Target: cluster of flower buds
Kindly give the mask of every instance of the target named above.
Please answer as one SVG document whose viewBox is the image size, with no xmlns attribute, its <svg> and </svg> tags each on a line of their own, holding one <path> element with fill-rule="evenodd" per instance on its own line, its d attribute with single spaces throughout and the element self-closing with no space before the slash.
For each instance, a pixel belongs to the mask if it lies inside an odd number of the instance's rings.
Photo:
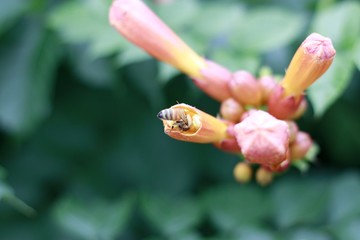
<svg viewBox="0 0 360 240">
<path fill-rule="evenodd" d="M 307 133 L 300 131 L 294 120 L 302 116 L 307 108 L 307 102 L 303 92 L 323 74 L 330 66 L 336 53 L 330 39 L 315 33 L 310 34 L 297 50 L 289 66 L 283 79 L 278 83 L 271 74 L 260 76 L 258 79 L 250 73 L 242 70 L 233 73 L 227 69 L 198 55 L 189 47 L 146 6 L 141 0 L 115 0 L 110 8 L 109 19 L 111 24 L 117 31 L 131 42 L 144 50 L 154 57 L 171 65 L 188 75 L 201 90 L 213 98 L 221 102 L 220 111 L 220 116 L 214 117 L 194 107 L 184 104 L 177 104 L 160 112 L 158 116 L 163 122 L 166 134 L 178 140 L 200 143 L 211 143 L 218 148 L 224 151 L 241 155 L 244 160 L 234 168 L 235 179 L 244 183 L 249 181 L 252 176 L 252 168 L 254 164 L 259 165 L 256 174 L 256 179 L 259 184 L 266 185 L 272 181 L 274 173 L 282 172 L 288 168 L 290 164 L 304 158 L 313 144 L 313 140 Z"/>
</svg>

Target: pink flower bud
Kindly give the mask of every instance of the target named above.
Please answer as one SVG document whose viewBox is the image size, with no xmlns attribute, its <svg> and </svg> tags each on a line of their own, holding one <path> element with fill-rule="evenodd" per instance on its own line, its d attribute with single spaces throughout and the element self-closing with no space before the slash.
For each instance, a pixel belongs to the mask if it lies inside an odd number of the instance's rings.
<svg viewBox="0 0 360 240">
<path fill-rule="evenodd" d="M 231 93 L 228 85 L 232 77 L 232 73 L 227 69 L 223 67 L 216 63 L 206 59 L 206 67 L 202 67 L 200 70 L 200 77 L 193 77 L 194 83 L 203 91 L 213 98 L 219 101 L 223 101 L 231 97 Z"/>
<path fill-rule="evenodd" d="M 232 98 L 229 98 L 227 99 L 221 103 L 220 112 L 222 118 L 229 121 L 234 122 L 236 123 L 240 121 L 241 114 L 242 115 L 245 111 L 245 110 L 242 106 L 242 105 Z"/>
<path fill-rule="evenodd" d="M 295 120 L 301 117 L 306 112 L 308 105 L 306 98 L 302 98 L 302 99 L 296 111 L 290 118 L 290 119 L 294 119 Z"/>
<path fill-rule="evenodd" d="M 237 141 L 245 158 L 250 162 L 268 165 L 277 165 L 286 159 L 288 155 L 289 141 L 289 133 L 288 126 L 286 122 L 275 118 L 268 113 L 260 110 L 255 111 L 241 122 L 235 125 L 234 129 L 235 131 Z"/>
<path fill-rule="evenodd" d="M 273 180 L 273 173 L 265 168 L 263 167 L 261 167 L 257 169 L 256 174 L 256 180 L 258 184 L 262 186 L 266 186 L 270 184 Z"/>
<path fill-rule="evenodd" d="M 299 129 L 298 128 L 297 123 L 293 121 L 287 120 L 286 123 L 288 124 L 289 130 L 289 142 L 292 143 L 295 139 Z"/>
<path fill-rule="evenodd" d="M 241 183 L 247 183 L 251 180 L 252 174 L 252 169 L 249 163 L 245 162 L 240 162 L 235 166 L 234 171 L 234 176 L 237 181 Z"/>
<path fill-rule="evenodd" d="M 246 105 L 251 105 L 256 106 L 260 105 L 262 100 L 261 89 L 260 85 L 257 81 L 253 75 L 246 71 L 238 71 L 233 74 L 233 77 L 230 82 L 230 89 L 232 93 L 233 98 L 241 103 L 241 104 Z"/>
<path fill-rule="evenodd" d="M 262 103 L 265 104 L 266 104 L 271 93 L 274 88 L 277 84 L 274 77 L 272 76 L 262 76 L 264 77 L 260 77 L 258 81 L 261 87 L 262 93 Z"/>
<path fill-rule="evenodd" d="M 317 33 L 313 33 L 307 37 L 298 49 L 295 54 L 286 72 L 286 74 L 282 82 L 280 84 L 285 88 L 284 96 L 298 96 L 314 82 L 325 73 L 332 63 L 335 56 L 336 52 L 332 44 L 331 39 L 325 37 Z"/>
<path fill-rule="evenodd" d="M 295 141 L 290 145 L 290 149 L 291 161 L 293 161 L 304 158 L 306 154 L 309 150 L 313 143 L 313 142 L 309 134 L 305 132 L 299 131 L 296 136 Z"/>
<path fill-rule="evenodd" d="M 248 117 L 253 113 L 259 110 L 255 109 L 251 109 L 242 114 L 240 121 L 240 122 L 247 118 Z"/>
<path fill-rule="evenodd" d="M 278 85 L 272 91 L 268 100 L 268 112 L 275 117 L 283 120 L 291 118 L 294 115 L 301 104 L 302 100 L 304 97 L 303 95 L 297 96 L 299 97 L 291 96 L 284 97 L 284 89 L 282 86 Z"/>
<path fill-rule="evenodd" d="M 288 157 L 287 159 L 283 161 L 279 164 L 275 165 L 263 165 L 261 166 L 265 168 L 269 171 L 277 173 L 280 173 L 286 170 L 287 170 L 290 165 L 290 160 Z"/>
<path fill-rule="evenodd" d="M 239 154 L 241 151 L 239 146 L 236 140 L 237 139 L 224 139 L 219 142 L 213 143 L 214 146 L 219 149 L 225 152 L 236 154 Z"/>
</svg>

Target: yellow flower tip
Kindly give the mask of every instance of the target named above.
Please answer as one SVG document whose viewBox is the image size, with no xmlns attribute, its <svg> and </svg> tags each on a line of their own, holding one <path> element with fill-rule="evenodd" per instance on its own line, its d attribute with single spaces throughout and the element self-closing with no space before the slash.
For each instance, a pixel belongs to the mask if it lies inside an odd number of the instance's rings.
<svg viewBox="0 0 360 240">
<path fill-rule="evenodd" d="M 131 42 L 144 50 L 154 57 L 173 66 L 188 75 L 194 77 L 201 77 L 200 69 L 205 68 L 207 66 L 204 59 L 198 55 L 182 41 L 179 37 L 140 0 L 115 0 L 111 6 L 109 12 L 109 22 L 118 32 Z"/>
<path fill-rule="evenodd" d="M 307 37 L 298 49 L 295 54 L 289 66 L 284 79 L 280 84 L 285 88 L 284 97 L 292 95 L 297 96 L 302 94 L 305 89 L 306 89 L 320 77 L 325 73 L 332 63 L 335 56 L 336 52 L 332 44 L 331 39 L 323 36 L 317 33 L 312 33 Z"/>
<path fill-rule="evenodd" d="M 202 143 L 210 143 L 219 142 L 230 137 L 227 132 L 227 124 L 219 119 L 216 118 L 194 107 L 190 106 L 186 104 L 177 104 L 168 109 L 165 109 L 158 113 L 158 117 L 163 121 L 164 127 L 164 132 L 171 137 L 178 140 L 191 142 Z"/>
</svg>

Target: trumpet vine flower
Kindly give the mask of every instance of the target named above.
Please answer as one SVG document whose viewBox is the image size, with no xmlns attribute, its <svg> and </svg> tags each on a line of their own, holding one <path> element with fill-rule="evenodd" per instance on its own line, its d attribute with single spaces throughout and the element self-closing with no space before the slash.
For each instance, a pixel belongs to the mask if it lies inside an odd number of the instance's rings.
<svg viewBox="0 0 360 240">
<path fill-rule="evenodd" d="M 164 126 L 164 132 L 171 137 L 178 140 L 199 143 L 211 143 L 216 147 L 226 152 L 241 155 L 244 161 L 237 164 L 234 169 L 234 176 L 236 180 L 242 183 L 250 181 L 252 173 L 252 164 L 260 165 L 257 169 L 255 179 L 261 185 L 268 185 L 273 179 L 275 173 L 285 171 L 291 163 L 304 157 L 313 143 L 309 134 L 302 132 L 293 120 L 302 116 L 306 110 L 308 105 L 303 92 L 314 82 L 325 73 L 332 63 L 336 53 L 331 40 L 316 33 L 310 34 L 299 47 L 290 63 L 283 80 L 279 83 L 275 82 L 275 77 L 268 73 L 264 74 L 258 79 L 247 71 L 241 70 L 232 73 L 226 68 L 212 61 L 198 55 L 140 0 L 114 0 L 109 12 L 109 20 L 111 25 L 128 40 L 159 60 L 168 63 L 189 76 L 197 87 L 213 98 L 221 102 L 219 117 L 214 117 L 194 107 L 184 104 L 177 104 L 167 109 L 162 110 L 158 115 Z"/>
</svg>

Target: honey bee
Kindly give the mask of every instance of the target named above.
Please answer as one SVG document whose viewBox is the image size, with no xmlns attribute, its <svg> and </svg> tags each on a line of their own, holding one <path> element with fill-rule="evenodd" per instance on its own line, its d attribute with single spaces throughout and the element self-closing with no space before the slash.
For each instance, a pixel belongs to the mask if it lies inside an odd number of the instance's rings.
<svg viewBox="0 0 360 240">
<path fill-rule="evenodd" d="M 177 126 L 180 131 L 186 131 L 190 129 L 192 125 L 192 120 L 190 115 L 186 113 L 184 109 L 182 108 L 168 108 L 170 109 L 165 109 L 159 112 L 157 116 L 159 119 L 168 121 L 172 121 L 176 122 L 172 124 L 171 129 L 172 129 Z"/>
</svg>

